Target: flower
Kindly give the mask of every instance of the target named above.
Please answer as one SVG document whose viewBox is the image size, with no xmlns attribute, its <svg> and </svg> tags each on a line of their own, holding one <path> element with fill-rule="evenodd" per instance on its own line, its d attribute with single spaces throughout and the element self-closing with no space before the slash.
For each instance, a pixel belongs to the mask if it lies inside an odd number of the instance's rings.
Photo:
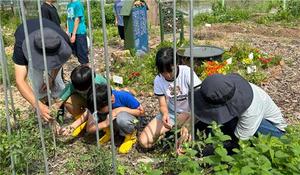
<svg viewBox="0 0 300 175">
<path fill-rule="evenodd" d="M 210 75 L 218 73 L 223 73 L 224 75 L 225 71 L 224 67 L 226 66 L 226 62 L 222 62 L 220 63 L 216 61 L 208 61 L 204 63 L 204 74 L 205 72 L 206 76 L 210 76 Z"/>
<path fill-rule="evenodd" d="M 128 77 L 130 80 L 140 76 L 140 73 L 138 72 L 132 72 L 130 76 Z"/>
<path fill-rule="evenodd" d="M 243 60 L 242 58 L 242 63 L 248 65 L 252 64 L 253 62 L 253 60 L 249 58 L 244 58 Z"/>
<path fill-rule="evenodd" d="M 261 57 L 257 58 L 259 59 L 261 63 L 266 64 L 267 64 L 272 61 L 272 57 L 267 58 Z"/>
</svg>

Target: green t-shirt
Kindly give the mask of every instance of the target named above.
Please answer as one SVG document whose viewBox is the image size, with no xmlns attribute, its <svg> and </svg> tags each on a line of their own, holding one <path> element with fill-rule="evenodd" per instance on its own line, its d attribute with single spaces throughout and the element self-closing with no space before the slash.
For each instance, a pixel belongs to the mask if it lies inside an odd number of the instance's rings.
<svg viewBox="0 0 300 175">
<path fill-rule="evenodd" d="M 65 87 L 63 91 L 62 91 L 60 95 L 60 99 L 63 101 L 66 101 L 72 94 L 76 93 L 83 97 L 85 99 L 86 99 L 87 93 L 87 91 L 84 93 L 81 92 L 76 90 L 73 85 L 72 83 L 68 83 Z M 96 74 L 95 79 L 95 84 L 106 84 L 107 82 L 107 80 L 102 76 L 98 74 Z"/>
</svg>

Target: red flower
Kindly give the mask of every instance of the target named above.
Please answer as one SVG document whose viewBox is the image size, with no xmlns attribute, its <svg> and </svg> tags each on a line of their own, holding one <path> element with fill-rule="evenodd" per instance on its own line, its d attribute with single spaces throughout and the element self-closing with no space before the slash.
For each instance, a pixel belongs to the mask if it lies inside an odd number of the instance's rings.
<svg viewBox="0 0 300 175">
<path fill-rule="evenodd" d="M 259 59 L 263 64 L 267 64 L 272 61 L 272 57 L 268 58 L 259 57 Z"/>
<path fill-rule="evenodd" d="M 127 78 L 132 79 L 140 76 L 140 73 L 138 72 L 132 72 L 130 76 Z"/>
</svg>

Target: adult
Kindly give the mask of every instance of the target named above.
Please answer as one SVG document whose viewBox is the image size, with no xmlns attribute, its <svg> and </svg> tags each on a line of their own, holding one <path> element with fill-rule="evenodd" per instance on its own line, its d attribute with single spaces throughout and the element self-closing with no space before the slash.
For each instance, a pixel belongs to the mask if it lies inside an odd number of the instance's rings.
<svg viewBox="0 0 300 175">
<path fill-rule="evenodd" d="M 115 25 L 117 26 L 119 35 L 122 40 L 126 39 L 125 38 L 125 30 L 123 16 L 121 15 L 121 11 L 123 7 L 124 3 L 124 0 L 115 0 L 114 3 L 114 7 L 113 5 L 115 17 Z M 143 1 L 145 0 L 136 0 L 132 3 L 134 3 L 134 6 L 141 6 L 146 5 L 148 11 L 148 7 L 147 4 Z"/>
<path fill-rule="evenodd" d="M 224 133 L 231 136 L 234 143 L 238 140 L 246 140 L 259 133 L 267 135 L 268 134 L 277 137 L 281 137 L 284 133 L 287 125 L 279 108 L 265 91 L 261 88 L 254 84 L 250 83 L 238 74 L 231 74 L 227 75 L 215 74 L 206 78 L 201 85 L 195 88 L 194 95 L 195 117 L 196 121 L 195 130 L 203 130 L 210 131 L 207 127 L 212 121 L 216 121 L 219 124 L 223 125 L 221 128 Z M 187 136 L 187 130 L 183 129 L 185 132 L 184 136 Z M 187 137 L 186 138 L 182 140 L 187 140 Z"/>
<path fill-rule="evenodd" d="M 42 49 L 41 35 L 39 19 L 32 19 L 27 21 L 27 24 L 29 41 L 32 58 L 32 67 L 28 67 L 29 60 L 28 55 L 23 24 L 18 27 L 14 35 L 15 37 L 15 41 L 13 57 L 15 72 L 16 85 L 21 94 L 32 106 L 40 109 L 41 115 L 45 121 L 54 120 L 50 115 L 50 111 L 48 106 L 42 103 L 41 99 L 47 96 L 46 85 L 44 79 L 44 69 L 45 71 Z M 67 34 L 59 27 L 55 23 L 43 18 L 43 26 L 47 65 L 49 82 L 51 93 L 51 97 L 57 98 L 65 86 L 61 77 L 56 74 L 60 75 L 61 67 L 68 59 L 72 52 Z M 39 99 L 38 105 L 36 106 L 35 102 L 34 89 Z M 27 80 L 28 74 L 31 80 L 31 86 Z"/>
<path fill-rule="evenodd" d="M 61 20 L 60 20 L 56 7 L 52 4 L 56 2 L 56 0 L 45 0 L 45 1 L 41 6 L 42 17 L 48 19 L 53 22 L 60 27 L 61 23 Z"/>
</svg>

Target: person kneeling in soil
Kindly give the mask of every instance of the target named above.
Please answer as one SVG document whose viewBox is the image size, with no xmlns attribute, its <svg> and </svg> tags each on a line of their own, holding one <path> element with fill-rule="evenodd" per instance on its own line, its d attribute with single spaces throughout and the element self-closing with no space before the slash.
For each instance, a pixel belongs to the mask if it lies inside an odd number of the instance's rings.
<svg viewBox="0 0 300 175">
<path fill-rule="evenodd" d="M 238 146 L 238 140 L 246 140 L 255 135 L 255 137 L 259 133 L 279 137 L 285 133 L 285 128 L 287 125 L 280 110 L 268 94 L 261 88 L 256 85 L 249 82 L 238 74 L 231 74 L 227 75 L 215 74 L 208 77 L 202 82 L 201 86 L 196 87 L 194 93 L 195 119 L 196 121 L 195 130 L 206 131 L 207 134 L 212 131 L 207 127 L 213 121 L 217 122 L 217 124 L 222 124 L 221 129 L 224 134 L 231 136 L 232 142 L 224 145 L 231 149 Z M 181 131 L 184 138 L 178 139 L 182 142 L 187 141 L 189 137 L 188 131 L 186 127 L 183 127 Z M 204 149 L 203 156 L 213 154 L 213 149 Z M 178 153 L 181 153 L 181 148 L 179 148 Z"/>
<path fill-rule="evenodd" d="M 154 92 L 157 97 L 159 101 L 160 113 L 146 126 L 142 132 L 139 137 L 139 142 L 142 147 L 147 148 L 151 148 L 160 136 L 171 130 L 175 123 L 175 115 L 178 122 L 178 126 L 184 123 L 190 117 L 189 112 L 190 110 L 188 102 L 188 92 L 191 85 L 190 79 L 191 81 L 190 73 L 191 69 L 186 65 L 173 65 L 173 48 L 167 47 L 159 50 L 156 55 L 156 66 L 159 74 L 156 77 L 154 81 Z M 201 81 L 193 71 L 194 81 L 194 86 L 201 84 Z M 175 103 L 174 86 L 174 81 L 176 81 L 176 92 L 177 100 Z M 175 70 L 175 66 L 177 67 L 176 77 L 174 77 Z M 177 117 L 174 110 L 176 104 L 176 109 Z"/>
<path fill-rule="evenodd" d="M 92 89 L 92 69 L 85 65 L 80 65 L 74 69 L 71 73 L 71 82 L 67 84 L 63 91 L 61 93 L 59 97 L 59 101 L 53 104 L 54 109 L 59 109 L 62 104 L 64 104 L 66 108 L 72 115 L 76 120 L 70 125 L 66 127 L 61 129 L 61 135 L 70 135 L 77 136 L 81 131 L 85 127 L 88 116 L 83 114 L 86 110 L 87 104 L 87 94 L 90 89 Z M 95 74 L 94 79 L 96 84 L 106 84 L 107 82 L 105 78 L 99 74 Z M 76 127 L 78 129 L 75 131 Z"/>
<path fill-rule="evenodd" d="M 114 124 L 114 130 L 118 132 L 122 136 L 126 136 L 123 142 L 119 148 L 119 152 L 124 154 L 128 153 L 136 142 L 136 132 L 135 125 L 136 117 L 140 117 L 144 115 L 145 112 L 143 107 L 131 93 L 124 91 L 111 90 L 112 115 Z M 108 96 L 107 85 L 102 84 L 100 85 L 96 85 L 96 100 L 97 108 L 96 106 L 98 121 L 98 126 L 99 130 L 103 130 L 106 134 L 99 140 L 100 144 L 104 144 L 110 141 L 110 137 L 111 135 L 109 125 L 109 117 Z M 88 133 L 95 133 L 97 127 L 94 121 L 93 115 L 89 114 L 88 121 L 86 129 Z M 91 113 L 95 113 L 94 108 L 93 92 L 91 89 L 88 94 L 88 108 Z"/>
</svg>

